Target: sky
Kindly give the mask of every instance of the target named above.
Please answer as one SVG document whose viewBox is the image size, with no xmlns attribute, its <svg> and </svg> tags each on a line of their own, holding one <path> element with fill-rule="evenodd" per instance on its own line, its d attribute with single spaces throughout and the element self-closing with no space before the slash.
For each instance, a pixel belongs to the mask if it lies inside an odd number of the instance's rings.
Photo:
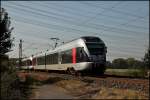
<svg viewBox="0 0 150 100">
<path fill-rule="evenodd" d="M 14 29 L 11 36 L 15 38 L 13 47 L 11 52 L 7 53 L 11 57 L 18 57 L 19 52 L 18 51 L 19 40 L 22 39 L 23 41 L 22 46 L 23 44 L 23 57 L 27 57 L 33 54 L 38 54 L 47 50 L 47 49 L 51 49 L 55 42 L 49 39 L 55 37 L 61 39 L 57 42 L 60 44 L 63 42 L 66 42 L 73 39 L 78 38 L 82 36 L 97 36 L 101 38 L 105 43 L 107 47 L 107 60 L 111 61 L 117 58 L 126 58 L 133 57 L 136 59 L 140 60 L 143 58 L 146 51 L 149 45 L 149 1 L 2 1 L 1 4 L 2 7 L 5 8 L 11 18 L 11 25 Z"/>
</svg>

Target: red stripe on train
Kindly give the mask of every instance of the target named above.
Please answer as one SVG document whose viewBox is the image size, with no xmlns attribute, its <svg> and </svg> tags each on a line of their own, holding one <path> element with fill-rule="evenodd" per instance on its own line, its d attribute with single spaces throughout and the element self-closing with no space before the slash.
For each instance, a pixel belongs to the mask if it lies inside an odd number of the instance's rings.
<svg viewBox="0 0 150 100">
<path fill-rule="evenodd" d="M 72 51 L 72 63 L 75 64 L 76 62 L 76 48 L 73 48 Z"/>
</svg>

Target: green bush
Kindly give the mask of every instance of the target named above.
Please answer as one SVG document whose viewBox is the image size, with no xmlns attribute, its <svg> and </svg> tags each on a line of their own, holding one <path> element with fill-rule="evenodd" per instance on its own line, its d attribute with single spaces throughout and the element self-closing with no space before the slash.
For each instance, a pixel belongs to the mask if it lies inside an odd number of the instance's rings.
<svg viewBox="0 0 150 100">
<path fill-rule="evenodd" d="M 31 89 L 30 87 L 32 84 L 32 80 L 29 78 L 27 78 L 25 82 L 21 82 L 18 76 L 17 75 L 17 71 L 15 65 L 14 67 L 12 63 L 9 63 L 9 60 L 7 56 L 3 55 L 0 56 L 0 60 L 1 76 L 0 88 L 1 92 L 1 98 L 2 100 L 5 99 L 12 99 L 10 100 L 15 99 L 19 100 L 22 99 L 27 99 L 29 95 Z"/>
<path fill-rule="evenodd" d="M 19 86 L 20 84 L 19 79 L 15 73 L 11 73 L 5 72 L 1 74 L 1 84 L 0 82 L 1 88 L 0 87 L 1 91 L 1 98 L 2 100 L 5 99 L 22 99 L 22 94 Z"/>
</svg>

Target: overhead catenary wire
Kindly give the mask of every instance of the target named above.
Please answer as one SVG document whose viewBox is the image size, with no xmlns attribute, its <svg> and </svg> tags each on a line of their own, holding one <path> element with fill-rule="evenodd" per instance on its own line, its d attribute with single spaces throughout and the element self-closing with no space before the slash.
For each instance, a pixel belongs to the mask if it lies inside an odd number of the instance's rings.
<svg viewBox="0 0 150 100">
<path fill-rule="evenodd" d="M 24 6 L 26 8 L 31 8 L 31 9 L 39 12 L 43 12 L 42 13 L 46 11 L 42 10 L 28 6 L 20 5 L 19 3 L 20 6 Z M 57 17 L 60 15 L 52 12 L 47 12 L 46 10 L 47 14 L 52 13 L 54 15 L 59 15 Z M 70 17 L 64 16 L 64 18 L 67 17 L 67 19 Z M 140 18 L 136 18 L 136 20 L 138 19 L 142 19 Z M 112 9 L 110 8 L 109 8 L 110 11 Z M 101 14 L 102 16 L 102 13 L 98 13 Z M 18 6 L 18 5 L 19 4 L 15 5 Z M 61 17 L 63 17 L 62 14 Z M 105 16 L 104 14 L 103 16 Z M 106 16 L 108 16 L 107 14 Z M 86 15 L 85 17 L 87 17 Z M 110 17 L 112 17 L 111 15 Z M 115 17 L 117 17 L 116 15 Z M 127 24 L 129 23 L 125 23 Z M 141 26 L 140 28 L 142 28 Z M 117 4 L 116 3 L 116 5 L 117 5 Z M 122 18 L 121 17 L 121 19 L 122 19 Z M 62 19 L 61 18 L 61 20 L 62 20 Z M 134 21 L 134 20 L 133 19 L 133 21 Z M 131 22 L 131 21 L 130 20 L 130 22 Z M 126 26 L 127 26 L 128 25 L 126 25 Z M 131 25 L 130 24 L 130 26 L 131 26 Z M 138 28 L 139 28 L 139 27 L 138 26 Z M 108 10 L 108 9 L 107 9 L 107 10 Z"/>
<path fill-rule="evenodd" d="M 140 18 L 145 18 L 142 16 L 138 16 L 132 13 L 125 12 L 117 10 L 112 9 L 109 11 L 117 12 L 115 13 L 120 13 L 124 15 L 129 16 Z M 95 5 L 89 4 L 91 3 L 85 3 L 85 2 L 83 3 L 93 7 L 98 7 L 104 9 L 108 9 L 110 8 L 106 8 Z"/>
<path fill-rule="evenodd" d="M 125 14 L 127 13 L 122 11 L 117 11 L 113 9 L 111 9 L 108 7 L 109 8 L 105 8 L 98 6 L 100 7 L 96 6 L 90 5 L 90 3 L 83 2 L 79 2 L 82 4 L 90 6 L 88 7 L 93 7 L 98 9 L 100 9 L 98 8 L 103 9 L 107 11 L 110 11 L 120 13 L 127 16 L 136 17 L 140 18 L 140 19 L 144 17 L 142 16 L 132 15 L 132 13 Z M 71 12 L 75 11 L 75 9 L 71 9 L 73 8 L 66 6 L 64 6 L 58 5 L 64 8 L 69 8 L 67 9 L 73 11 Z M 107 16 L 112 17 L 118 19 L 119 18 L 124 19 L 118 16 L 114 16 L 116 17 L 109 15 L 104 15 L 102 16 Z M 51 8 L 52 8 L 51 6 L 47 5 L 49 4 L 44 4 L 44 7 Z M 55 7 L 57 6 L 53 7 L 55 9 L 60 10 L 60 11 L 62 10 L 58 8 L 60 7 Z M 69 13 L 73 14 L 70 12 L 69 12 Z M 88 12 L 91 13 L 93 12 Z M 42 5 L 41 3 L 40 5 Z M 76 9 L 78 9 L 77 7 Z M 118 2 L 119 2 L 119 1 L 118 0 Z M 121 2 L 121 1 L 120 0 L 120 2 Z M 117 4 L 117 3 L 116 2 L 116 4 Z M 84 15 L 83 14 L 83 16 L 84 16 Z M 86 16 L 85 15 L 85 17 L 86 17 Z M 145 22 L 145 21 L 144 20 L 144 22 Z"/>
<path fill-rule="evenodd" d="M 119 29 L 119 30 L 122 30 L 126 32 L 131 32 L 131 33 L 134 33 L 135 32 L 140 34 L 142 32 L 130 31 L 125 29 Z M 51 25 L 51 26 L 62 27 L 64 29 L 65 27 L 64 26 L 63 27 L 62 26 L 58 26 L 58 25 Z M 109 26 L 102 25 L 103 27 L 110 28 Z M 76 29 L 72 29 L 70 28 L 71 30 L 76 30 L 79 31 L 79 30 Z M 116 28 L 115 32 L 118 29 Z M 49 26 L 50 24 L 47 24 Z M 41 23 L 41 22 L 38 22 Z M 109 31 L 109 29 L 108 30 Z M 80 30 L 80 31 L 82 31 Z M 98 25 L 99 26 L 99 25 Z M 111 27 L 112 28 L 112 27 Z M 68 29 L 68 28 L 67 28 Z"/>
<path fill-rule="evenodd" d="M 50 24 L 45 23 L 47 24 L 44 23 L 46 22 L 42 22 L 42 24 L 40 24 L 40 26 L 42 25 L 43 27 L 47 27 L 47 29 L 50 25 L 53 26 L 55 25 L 56 26 L 51 28 L 54 30 L 56 30 L 56 33 L 58 29 L 59 30 L 63 32 L 65 32 L 69 30 L 70 32 L 74 34 L 76 32 L 80 34 L 84 33 L 82 32 L 87 33 L 86 30 L 80 30 L 82 29 L 74 30 L 75 27 L 76 28 L 78 27 L 75 25 L 78 25 L 82 27 L 89 28 L 91 28 L 92 25 L 92 29 L 95 29 L 93 30 L 97 29 L 97 34 L 98 32 L 98 30 L 99 24 L 93 23 L 95 24 L 91 24 L 91 26 L 89 25 L 83 25 L 81 21 L 81 25 L 79 25 L 79 23 L 75 23 L 75 22 L 75 20 L 74 22 L 72 17 L 71 19 L 71 16 L 69 21 L 65 19 L 64 22 L 65 20 L 67 24 L 68 22 L 68 25 L 72 23 L 74 23 L 76 24 L 73 25 L 73 28 L 74 26 L 73 30 L 71 25 L 71 28 L 70 26 L 68 27 L 64 26 L 61 28 L 60 29 L 60 25 Z M 109 31 L 113 29 L 114 32 L 122 32 L 123 30 L 123 34 L 124 33 L 131 31 L 129 32 L 131 33 L 135 32 L 133 31 L 128 30 L 130 31 L 126 30 L 122 29 L 124 30 L 116 29 L 117 27 L 106 26 L 106 25 L 104 26 L 100 24 L 100 27 L 106 28 L 100 32 L 103 32 L 108 31 L 112 32 L 113 31 Z M 57 19 L 58 18 L 60 21 L 61 19 L 61 22 L 64 18 L 65 17 L 61 18 L 63 16 L 59 17 L 59 18 L 58 17 L 59 16 L 57 15 L 54 17 L 53 18 L 57 20 Z M 130 27 L 131 26 L 136 27 L 136 25 L 130 25 L 128 26 L 126 23 L 125 25 L 129 27 Z M 30 12 L 34 14 L 34 17 L 35 16 L 39 15 L 39 13 L 37 14 L 38 13 L 35 14 L 32 12 Z M 138 19 L 142 19 L 141 15 L 139 18 L 139 16 L 135 18 L 137 18 L 138 21 Z M 26 19 L 23 21 L 28 23 L 27 20 L 29 19 Z M 29 22 L 32 24 L 33 21 L 35 23 L 36 20 Z M 122 38 L 124 38 L 126 37 L 122 37 L 126 35 L 122 35 L 121 39 Z M 40 22 L 41 23 L 40 21 L 36 23 L 38 25 Z M 45 17 L 45 15 L 41 15 L 43 16 L 44 19 Z M 66 30 L 60 30 L 64 28 Z M 35 11 L 39 12 L 37 11 L 39 10 L 35 10 Z M 143 29 L 147 29 L 145 28 L 143 27 Z M 131 39 L 135 39 L 137 38 L 133 38 Z M 69 17 L 68 15 L 67 19 Z M 89 32 L 88 32 L 89 34 L 91 33 Z M 129 15 L 132 16 L 134 15 Z M 55 17 L 57 17 L 57 18 L 56 19 Z M 24 20 L 19 20 L 22 21 Z M 17 10 L 19 10 L 18 8 Z M 121 24 L 123 24 L 122 22 Z M 110 34 L 109 36 L 111 36 Z M 118 37 L 120 37 L 119 35 Z M 139 33 L 140 35 L 140 32 Z"/>
<path fill-rule="evenodd" d="M 79 31 L 80 33 L 92 33 L 87 31 L 76 30 Z M 123 38 L 132 38 L 135 36 L 132 37 L 133 36 L 125 37 L 125 36 L 122 36 Z M 111 32 L 119 32 L 115 30 L 113 31 L 112 29 Z M 28 23 L 32 23 L 33 24 L 30 20 Z M 101 30 L 105 30 L 105 29 L 101 29 Z M 125 31 L 124 33 L 128 33 Z M 45 26 L 42 24 L 42 26 Z M 99 33 L 96 33 L 96 34 L 99 34 Z M 39 23 L 38 25 L 40 25 Z M 109 31 L 109 29 L 107 31 Z M 26 21 L 23 21 L 26 22 Z M 101 27 L 103 27 L 101 26 Z M 116 33 L 114 35 L 116 34 Z M 113 29 L 113 28 L 112 28 Z M 63 32 L 63 31 L 62 31 Z M 120 31 L 119 31 L 120 32 Z M 71 33 L 70 33 L 71 34 Z M 119 36 L 120 37 L 120 36 Z"/>
</svg>

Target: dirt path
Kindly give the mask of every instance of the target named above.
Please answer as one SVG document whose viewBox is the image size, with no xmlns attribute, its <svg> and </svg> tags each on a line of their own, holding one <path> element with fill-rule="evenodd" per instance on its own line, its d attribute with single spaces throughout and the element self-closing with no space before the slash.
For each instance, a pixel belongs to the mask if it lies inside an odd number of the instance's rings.
<svg viewBox="0 0 150 100">
<path fill-rule="evenodd" d="M 38 83 L 32 91 L 31 99 L 91 99 L 89 98 L 94 99 L 118 99 L 148 99 L 149 97 L 149 84 L 148 80 L 135 79 L 115 78 L 110 77 L 102 78 L 90 77 L 86 77 L 82 78 L 82 80 L 76 77 L 71 76 L 67 75 L 60 74 L 56 74 L 50 73 L 52 74 L 41 73 L 37 73 L 27 74 L 23 73 L 18 75 L 20 75 L 20 77 L 24 77 L 23 80 L 25 80 L 25 76 L 27 75 L 39 81 L 36 82 Z M 37 82 L 40 81 L 40 84 Z"/>
<path fill-rule="evenodd" d="M 86 83 L 75 80 L 65 80 L 58 82 L 55 84 L 48 84 L 40 86 L 36 86 L 34 90 L 33 88 L 32 94 L 30 99 L 148 99 L 148 96 L 140 95 L 137 91 L 125 89 L 105 88 L 107 87 L 94 86 L 91 84 L 86 84 Z"/>
<path fill-rule="evenodd" d="M 55 85 L 50 85 L 52 84 L 48 85 L 37 86 L 35 87 L 37 88 L 33 89 L 33 93 L 31 97 L 31 99 L 70 99 L 74 98 L 74 97 L 67 93 L 66 90 L 65 90 L 62 88 Z"/>
</svg>

